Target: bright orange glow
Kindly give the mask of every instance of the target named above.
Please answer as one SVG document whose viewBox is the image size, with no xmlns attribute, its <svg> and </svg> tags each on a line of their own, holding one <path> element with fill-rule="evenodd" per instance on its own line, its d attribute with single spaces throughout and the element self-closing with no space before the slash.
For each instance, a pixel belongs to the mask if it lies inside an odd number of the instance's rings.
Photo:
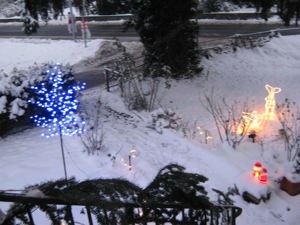
<svg viewBox="0 0 300 225">
<path fill-rule="evenodd" d="M 260 162 L 256 162 L 253 167 L 253 177 L 259 181 L 259 183 L 264 184 L 268 184 L 268 173 L 267 169 L 262 167 L 262 163 Z"/>
<path fill-rule="evenodd" d="M 259 178 L 261 172 L 262 166 L 263 165 L 259 162 L 256 162 L 253 167 L 253 175 L 254 177 Z"/>
<path fill-rule="evenodd" d="M 207 135 L 206 140 L 208 140 L 208 141 L 213 139 L 213 137 L 212 136 L 208 136 Z"/>
<path fill-rule="evenodd" d="M 262 115 L 257 113 L 257 111 L 254 111 L 250 113 L 244 112 L 243 113 L 244 115 L 242 116 L 244 120 L 239 126 L 238 129 L 238 133 L 240 134 L 246 131 L 256 131 L 261 129 L 261 125 L 263 117 Z"/>
<path fill-rule="evenodd" d="M 275 105 L 276 107 L 275 94 L 281 92 L 281 88 L 275 87 L 273 87 L 269 85 L 265 85 L 265 87 L 269 94 L 265 99 L 265 113 L 264 115 L 266 120 L 274 120 L 275 118 Z"/>
</svg>

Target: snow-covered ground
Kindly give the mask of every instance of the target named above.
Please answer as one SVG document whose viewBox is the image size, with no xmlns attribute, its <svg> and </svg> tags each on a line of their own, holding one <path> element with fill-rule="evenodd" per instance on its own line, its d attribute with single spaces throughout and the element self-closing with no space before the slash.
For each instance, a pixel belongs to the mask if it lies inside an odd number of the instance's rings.
<svg viewBox="0 0 300 225">
<path fill-rule="evenodd" d="M 84 146 L 78 137 L 64 137 L 68 176 L 74 176 L 80 180 L 95 178 L 105 178 L 120 177 L 144 187 L 153 179 L 159 169 L 170 163 L 177 163 L 185 167 L 187 171 L 201 174 L 210 179 L 204 184 L 212 201 L 217 197 L 211 188 L 226 192 L 228 188 L 236 185 L 241 193 L 246 190 L 256 195 L 268 188 L 272 194 L 270 201 L 256 205 L 245 202 L 241 196 L 234 196 L 235 205 L 243 208 L 243 213 L 237 220 L 238 225 L 258 224 L 262 225 L 281 224 L 298 225 L 300 220 L 300 195 L 292 197 L 280 189 L 276 180 L 291 171 L 291 166 L 286 160 L 286 153 L 279 140 L 275 141 L 278 133 L 278 122 L 273 121 L 268 131 L 261 134 L 262 144 L 253 144 L 248 138 L 234 150 L 225 143 L 220 143 L 213 120 L 200 103 L 204 95 L 214 88 L 215 93 L 225 98 L 228 103 L 235 101 L 245 102 L 247 99 L 253 108 L 261 112 L 265 103 L 264 99 L 268 94 L 265 88 L 266 84 L 283 89 L 276 96 L 276 100 L 282 103 L 286 97 L 300 105 L 299 81 L 300 61 L 300 36 L 290 36 L 273 39 L 263 47 L 251 49 L 240 49 L 236 52 L 216 55 L 209 60 L 203 59 L 201 63 L 204 68 L 203 75 L 189 80 L 172 81 L 170 89 L 161 88 L 158 96 L 162 108 L 169 108 L 182 116 L 182 123 L 188 123 L 191 132 L 197 126 L 209 131 L 213 138 L 208 144 L 204 144 L 203 136 L 198 134 L 193 138 L 185 138 L 182 131 L 163 129 L 161 134 L 147 126 L 152 117 L 150 113 L 129 111 L 116 90 L 108 94 L 103 86 L 85 90 L 81 98 L 81 105 L 90 109 L 96 106 L 98 100 L 102 101 L 101 114 L 105 146 L 98 155 L 90 156 L 83 152 Z M 59 139 L 55 138 L 48 139 L 41 137 L 42 128 L 34 128 L 0 139 L 0 190 L 21 189 L 25 186 L 64 177 Z M 0 44 L 0 67 L 8 76 L 14 67 L 23 69 L 30 66 L 34 63 L 55 62 L 80 66 L 82 60 L 92 59 L 99 48 L 104 48 L 103 40 L 92 40 L 85 49 L 83 44 L 70 41 L 1 39 Z M 262 162 L 269 172 L 269 185 L 261 185 L 251 177 L 253 165 L 256 161 Z M 133 168 L 130 172 L 122 160 L 127 158 L 130 150 L 134 147 L 139 155 L 133 159 Z M 8 204 L 0 204 L 2 210 L 7 210 Z M 137 43 L 123 43 L 129 47 Z M 117 157 L 114 161 L 108 154 Z"/>
</svg>

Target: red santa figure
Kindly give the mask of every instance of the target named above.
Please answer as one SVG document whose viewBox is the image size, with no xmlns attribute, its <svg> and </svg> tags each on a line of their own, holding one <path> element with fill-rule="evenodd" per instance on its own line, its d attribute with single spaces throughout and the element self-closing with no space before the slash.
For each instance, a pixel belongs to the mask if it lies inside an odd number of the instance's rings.
<svg viewBox="0 0 300 225">
<path fill-rule="evenodd" d="M 261 173 L 259 177 L 259 182 L 263 184 L 267 184 L 268 182 L 268 172 L 266 168 L 263 168 L 261 171 Z"/>
</svg>

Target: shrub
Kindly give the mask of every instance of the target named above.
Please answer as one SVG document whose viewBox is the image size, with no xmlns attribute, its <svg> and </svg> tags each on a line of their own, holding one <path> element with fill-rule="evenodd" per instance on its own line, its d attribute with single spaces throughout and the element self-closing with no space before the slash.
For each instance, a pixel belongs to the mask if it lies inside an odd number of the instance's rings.
<svg viewBox="0 0 300 225">
<path fill-rule="evenodd" d="M 175 112 L 169 109 L 158 109 L 151 113 L 151 118 L 148 122 L 148 123 L 147 127 L 153 129 L 160 134 L 164 133 L 163 132 L 163 129 L 172 129 L 177 130 L 181 128 L 182 126 L 182 120 L 180 116 Z"/>
<path fill-rule="evenodd" d="M 33 94 L 29 87 L 33 85 L 36 85 L 47 80 L 45 71 L 48 66 L 47 64 L 43 65 L 34 65 L 27 70 L 14 69 L 10 75 L 0 70 L 0 136 L 2 136 L 13 130 L 21 127 L 28 126 L 32 125 L 32 121 L 29 119 L 33 112 L 37 113 L 39 109 L 33 105 L 28 105 L 28 99 L 32 98 Z M 71 68 L 68 66 L 63 67 L 63 73 L 65 77 L 69 82 L 73 82 L 74 76 L 71 72 Z"/>
</svg>

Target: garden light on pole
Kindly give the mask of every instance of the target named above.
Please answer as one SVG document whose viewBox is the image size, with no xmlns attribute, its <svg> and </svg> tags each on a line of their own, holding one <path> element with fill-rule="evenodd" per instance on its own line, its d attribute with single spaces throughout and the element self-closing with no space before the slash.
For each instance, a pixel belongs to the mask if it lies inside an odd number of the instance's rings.
<svg viewBox="0 0 300 225">
<path fill-rule="evenodd" d="M 137 157 L 137 152 L 134 146 L 130 149 L 128 156 L 128 162 L 125 157 L 125 160 L 123 157 L 122 162 L 123 162 L 125 166 L 127 166 L 129 170 L 132 170 L 132 159 Z"/>
<path fill-rule="evenodd" d="M 132 168 L 132 158 L 135 158 L 137 155 L 136 156 L 137 152 L 134 146 L 133 145 L 132 149 L 131 149 L 128 158 L 129 156 L 129 170 L 133 169 Z"/>
<path fill-rule="evenodd" d="M 207 130 L 202 129 L 201 127 L 197 127 L 197 128 L 199 131 L 199 133 L 201 136 L 204 135 L 204 140 L 205 144 L 208 144 L 209 141 L 212 140 L 212 136 L 208 133 L 211 133 Z"/>
<path fill-rule="evenodd" d="M 81 29 L 82 34 L 84 41 L 85 47 L 87 47 L 87 32 L 88 28 L 87 23 L 85 20 L 85 0 L 82 0 L 82 14 Z"/>
</svg>

